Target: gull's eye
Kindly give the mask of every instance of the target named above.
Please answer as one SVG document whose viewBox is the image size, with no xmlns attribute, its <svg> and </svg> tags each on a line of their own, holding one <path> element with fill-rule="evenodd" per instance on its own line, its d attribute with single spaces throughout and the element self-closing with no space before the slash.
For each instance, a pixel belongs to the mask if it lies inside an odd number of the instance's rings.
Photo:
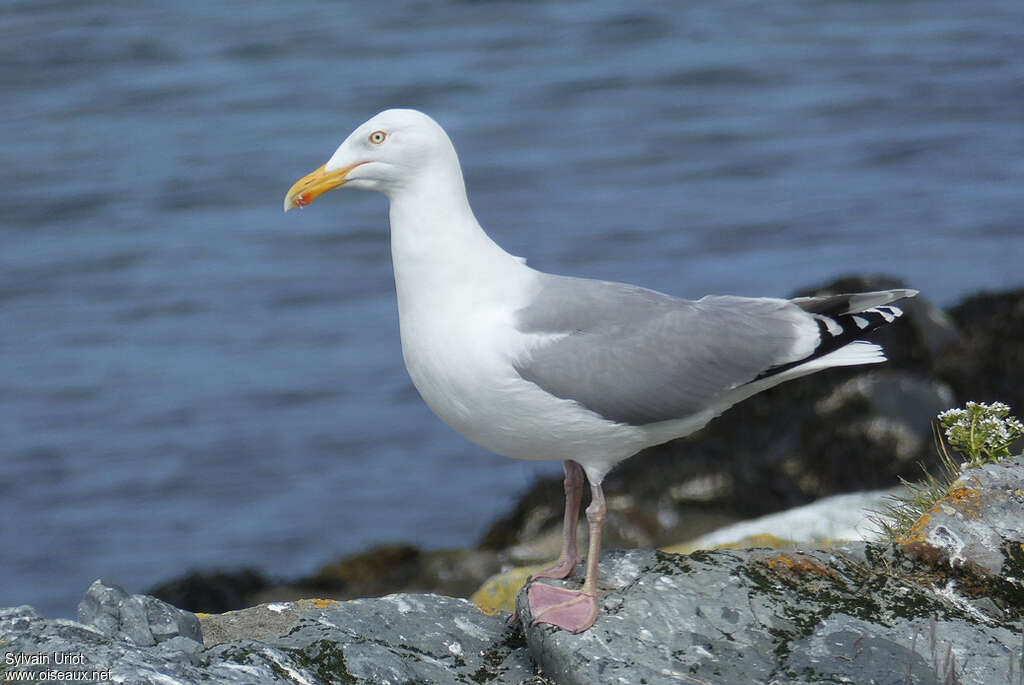
<svg viewBox="0 0 1024 685">
<path fill-rule="evenodd" d="M 382 130 L 378 130 L 371 133 L 368 138 L 369 142 L 376 145 L 383 143 L 386 138 L 387 134 Z"/>
</svg>

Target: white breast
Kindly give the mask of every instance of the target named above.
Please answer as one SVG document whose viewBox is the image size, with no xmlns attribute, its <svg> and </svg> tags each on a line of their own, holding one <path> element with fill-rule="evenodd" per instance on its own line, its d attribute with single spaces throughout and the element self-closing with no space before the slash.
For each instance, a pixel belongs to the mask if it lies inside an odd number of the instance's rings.
<svg viewBox="0 0 1024 685">
<path fill-rule="evenodd" d="M 541 341 L 539 335 L 519 333 L 514 326 L 515 312 L 532 290 L 529 282 L 535 273 L 520 264 L 521 271 L 510 277 L 480 280 L 475 287 L 465 287 L 465 279 L 429 288 L 410 288 L 403 269 L 396 269 L 403 354 L 410 377 L 425 402 L 446 423 L 472 441 L 503 456 L 534 460 L 576 459 L 598 478 L 616 463 L 648 445 L 646 435 L 637 429 L 608 421 L 572 401 L 556 398 L 520 377 L 513 365 L 516 358 L 527 353 L 531 346 Z M 422 276 L 412 282 L 446 280 L 442 275 L 429 279 Z"/>
</svg>

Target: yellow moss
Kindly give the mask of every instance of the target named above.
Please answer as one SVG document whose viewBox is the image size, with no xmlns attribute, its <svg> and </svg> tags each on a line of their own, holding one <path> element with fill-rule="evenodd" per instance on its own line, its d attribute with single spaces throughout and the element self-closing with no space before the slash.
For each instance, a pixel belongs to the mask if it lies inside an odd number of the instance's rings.
<svg viewBox="0 0 1024 685">
<path fill-rule="evenodd" d="M 471 595 L 470 599 L 483 614 L 494 615 L 503 612 L 514 612 L 515 598 L 531 574 L 541 570 L 543 566 L 518 567 L 493 576 L 483 583 L 479 589 Z"/>
<path fill-rule="evenodd" d="M 320 609 L 324 609 L 331 608 L 338 604 L 338 600 L 319 598 L 314 598 L 310 600 L 316 608 Z"/>
<path fill-rule="evenodd" d="M 662 547 L 662 551 L 675 554 L 689 554 L 697 550 L 714 549 L 738 549 L 759 548 L 786 549 L 794 546 L 794 541 L 790 539 L 784 539 L 768 533 L 747 536 L 738 540 L 709 547 L 697 544 L 693 541 L 684 542 Z M 829 541 L 817 541 L 826 546 Z"/>
</svg>

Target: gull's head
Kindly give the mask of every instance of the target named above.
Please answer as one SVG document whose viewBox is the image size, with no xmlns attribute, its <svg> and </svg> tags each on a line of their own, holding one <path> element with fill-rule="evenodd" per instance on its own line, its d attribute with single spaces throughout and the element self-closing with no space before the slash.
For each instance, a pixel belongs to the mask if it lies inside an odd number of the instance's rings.
<svg viewBox="0 0 1024 685">
<path fill-rule="evenodd" d="M 431 173 L 450 173 L 454 162 L 454 171 L 461 175 L 453 146 L 441 126 L 423 112 L 407 109 L 388 109 L 376 115 L 354 130 L 337 149 L 325 164 L 296 182 L 289 190 L 284 201 L 284 210 L 306 206 L 323 193 L 341 186 L 384 192 L 387 196 Z"/>
</svg>

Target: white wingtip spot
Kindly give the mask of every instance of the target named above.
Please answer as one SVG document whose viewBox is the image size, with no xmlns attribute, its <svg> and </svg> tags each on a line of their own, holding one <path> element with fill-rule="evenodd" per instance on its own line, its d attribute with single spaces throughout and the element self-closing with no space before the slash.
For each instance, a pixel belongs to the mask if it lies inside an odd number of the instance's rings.
<svg viewBox="0 0 1024 685">
<path fill-rule="evenodd" d="M 891 323 L 898 317 L 902 315 L 902 311 L 895 307 L 891 306 L 885 306 L 883 307 L 877 307 L 866 310 L 868 312 L 876 313 L 882 316 L 886 323 Z"/>
<path fill-rule="evenodd" d="M 843 327 L 832 318 L 815 313 L 814 318 L 824 323 L 829 334 L 833 336 L 840 336 L 843 332 Z"/>
<path fill-rule="evenodd" d="M 862 317 L 854 315 L 852 319 L 859 329 L 865 329 L 869 324 L 868 320 Z"/>
</svg>

